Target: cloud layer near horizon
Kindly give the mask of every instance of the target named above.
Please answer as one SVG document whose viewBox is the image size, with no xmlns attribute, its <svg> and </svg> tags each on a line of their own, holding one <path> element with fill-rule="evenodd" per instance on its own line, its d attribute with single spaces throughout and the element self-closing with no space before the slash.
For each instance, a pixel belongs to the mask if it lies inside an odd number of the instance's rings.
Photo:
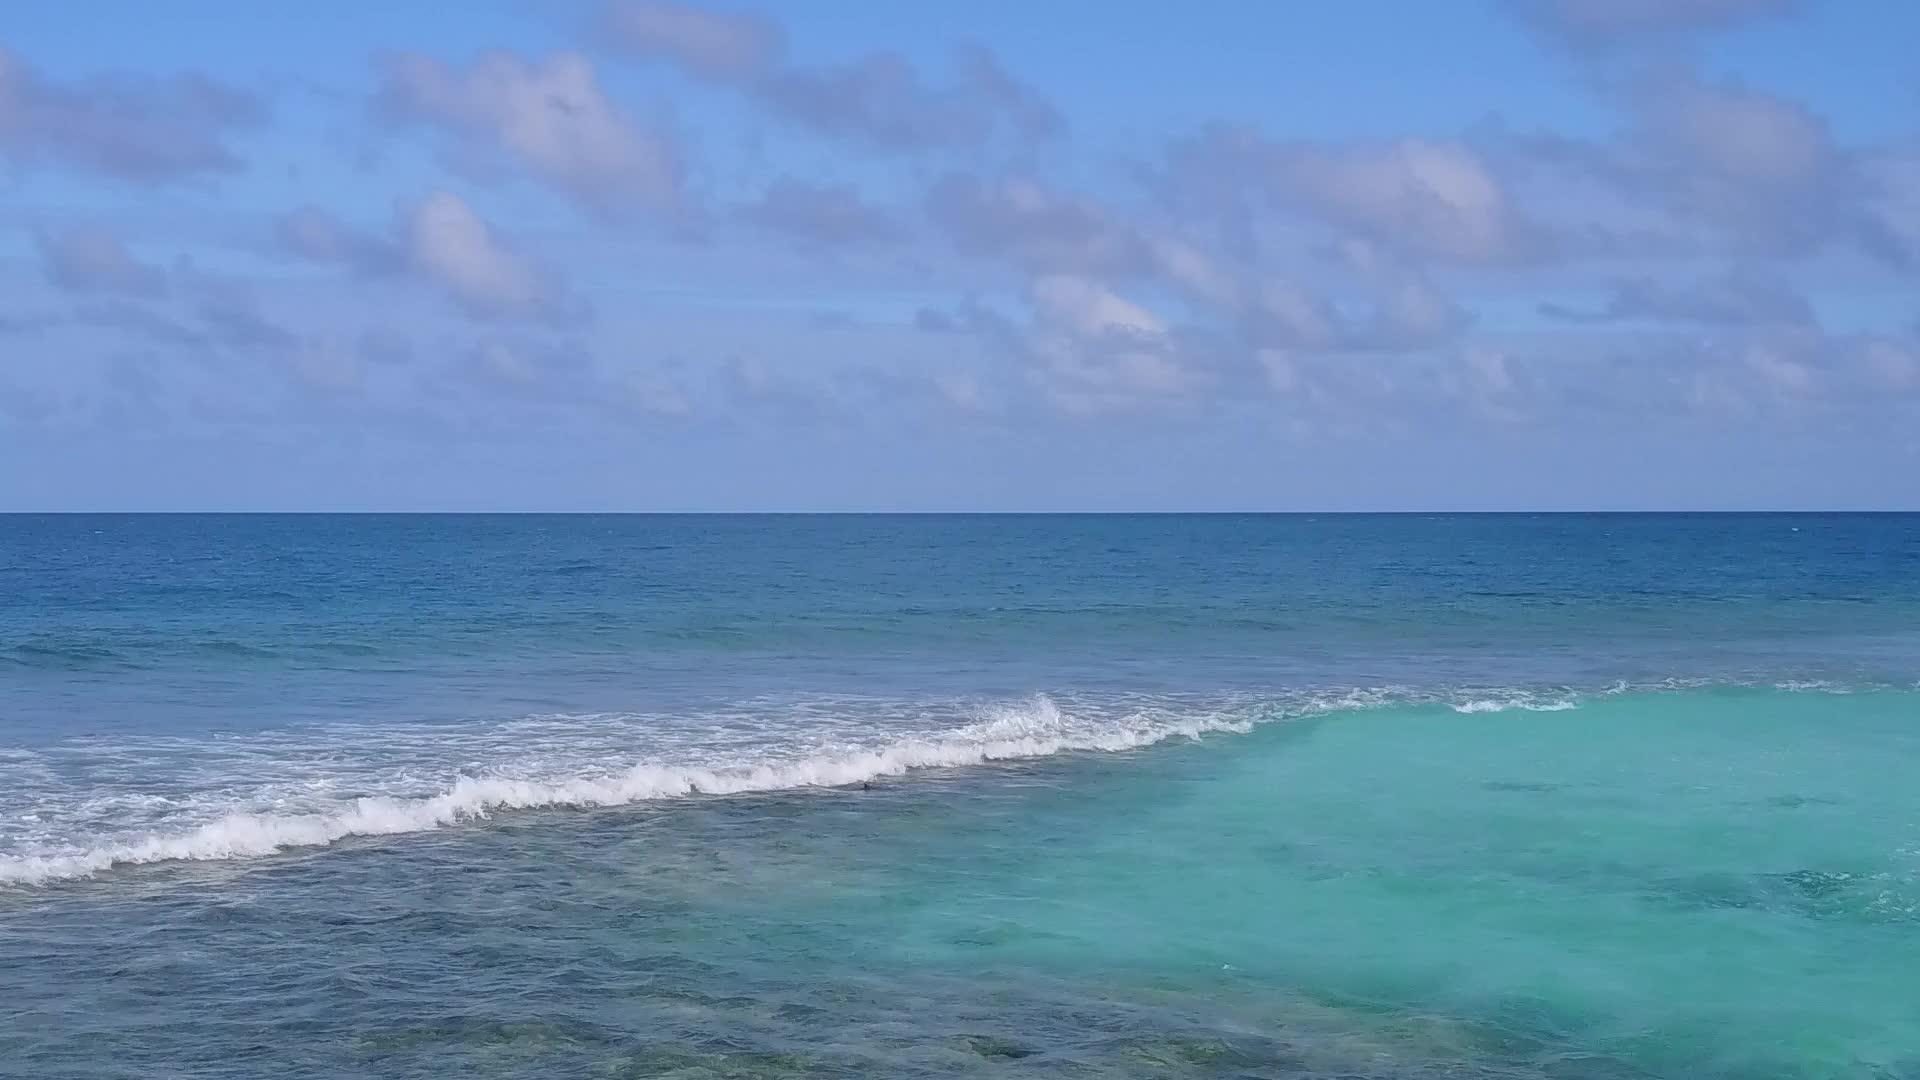
<svg viewBox="0 0 1920 1080">
<path fill-rule="evenodd" d="M 54 454 L 97 431 L 168 448 L 266 444 L 286 469 L 306 445 L 355 446 L 375 472 L 443 452 L 470 464 L 511 445 L 570 469 L 639 452 L 698 460 L 717 486 L 752 466 L 715 446 L 806 445 L 816 456 L 793 500 L 886 505 L 911 481 L 838 475 L 924 452 L 956 504 L 1075 505 L 1067 480 L 974 474 L 1029 466 L 980 458 L 980 446 L 1034 441 L 1095 457 L 1127 438 L 1157 441 L 1177 485 L 1183 455 L 1205 469 L 1209 500 L 1261 502 L 1293 489 L 1199 463 L 1262 455 L 1338 458 L 1341 446 L 1402 446 L 1401 461 L 1501 462 L 1531 442 L 1611 493 L 1602 442 L 1635 434 L 1718 461 L 1724 450 L 1786 439 L 1885 502 L 1911 497 L 1912 482 L 1862 482 L 1871 471 L 1911 469 L 1920 353 L 1920 137 L 1869 137 L 1706 57 L 1713 37 L 1787 25 L 1805 13 L 1792 0 L 1510 0 L 1489 8 L 1575 86 L 1603 122 L 1540 129 L 1489 116 L 1455 130 L 1333 136 L 1259 121 L 1259 105 L 1121 139 L 1077 119 L 981 40 L 801 50 L 807 28 L 758 11 L 657 0 L 611 0 L 572 25 L 454 56 L 408 41 L 377 42 L 327 90 L 255 84 L 224 71 L 52 70 L 0 42 L 0 153 L 18 190 L 8 307 L 0 312 L 0 427 L 16 454 Z M 686 496 L 575 474 L 566 489 L 646 506 Z M 45 474 L 0 490 L 24 503 L 62 486 Z M 1463 481 L 1462 501 L 1497 501 L 1498 482 Z M 1514 464 L 1516 491 L 1540 491 L 1552 478 Z M 1813 498 L 1818 478 L 1797 477 L 1778 499 Z M 433 472 L 372 502 L 405 501 Z M 48 198 L 63 183 L 88 197 Z"/>
</svg>

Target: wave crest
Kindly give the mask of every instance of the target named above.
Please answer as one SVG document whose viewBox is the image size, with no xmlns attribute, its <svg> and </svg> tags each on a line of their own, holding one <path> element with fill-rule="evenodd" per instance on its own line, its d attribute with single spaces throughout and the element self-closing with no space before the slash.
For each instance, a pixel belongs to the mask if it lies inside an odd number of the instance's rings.
<svg viewBox="0 0 1920 1080">
<path fill-rule="evenodd" d="M 211 804 L 120 789 L 88 803 L 93 812 L 57 837 L 23 836 L 0 854 L 0 886 L 48 884 L 134 864 L 255 858 L 299 848 L 322 848 L 351 837 L 425 832 L 520 809 L 615 806 L 672 798 L 846 786 L 905 773 L 1080 752 L 1120 752 L 1213 732 L 1245 732 L 1258 723 L 1394 706 L 1449 709 L 1467 715 L 1512 711 L 1559 712 L 1625 694 L 1667 694 L 1700 688 L 1832 693 L 1874 687 L 1806 681 L 1773 684 L 1668 679 L 1645 683 L 1622 683 L 1594 691 L 1484 687 L 1425 692 L 1403 687 L 1304 690 L 1295 693 L 1180 699 L 1141 695 L 1132 700 L 1107 697 L 1087 709 L 1070 696 L 1067 710 L 1046 696 L 975 711 L 969 723 L 882 740 L 871 733 L 833 742 L 841 711 L 835 701 L 804 706 L 814 742 L 773 747 L 751 741 L 655 748 L 655 756 L 614 771 L 598 764 L 628 745 L 636 730 L 596 730 L 574 740 L 572 729 L 607 717 L 547 715 L 503 723 L 462 759 L 497 763 L 475 773 L 406 760 L 424 746 L 442 739 L 440 728 L 400 745 L 403 767 L 391 774 L 332 772 L 317 775 L 288 768 L 330 748 L 296 739 L 255 758 L 227 758 L 219 767 L 272 778 L 252 793 L 213 788 Z M 26 770 L 48 771 L 33 751 L 0 751 Z M 176 820 L 137 825 L 151 801 Z M 557 755 L 525 772 L 529 747 Z M 200 747 L 169 747 L 172 756 L 192 759 Z M 344 789 L 375 793 L 352 799 L 329 794 Z M 142 768 L 144 759 L 122 754 L 126 769 Z"/>
<path fill-rule="evenodd" d="M 1572 697 L 1548 697 L 1527 693 L 1520 693 L 1500 696 L 1472 697 L 1450 703 L 1450 707 L 1454 712 L 1464 714 L 1479 714 L 1512 711 L 1555 712 L 1578 708 L 1578 703 Z"/>
<path fill-rule="evenodd" d="M 526 779 L 487 775 L 460 777 L 440 793 L 424 797 L 362 797 L 331 811 L 298 814 L 232 813 L 190 829 L 62 851 L 0 857 L 0 884 L 36 885 L 92 875 L 118 866 L 176 861 L 205 861 L 256 858 L 298 848 L 323 847 L 348 838 L 423 832 L 485 818 L 498 811 L 564 807 L 606 807 L 697 795 L 726 795 L 796 789 L 841 787 L 916 771 L 1043 757 L 1073 751 L 1122 752 L 1180 737 L 1197 738 L 1209 732 L 1246 732 L 1252 722 L 1227 715 L 1199 715 L 1175 720 L 1136 715 L 1119 720 L 1097 721 L 1074 718 L 1044 695 L 1022 705 L 989 708 L 978 722 L 935 736 L 909 738 L 873 747 L 822 747 L 808 753 L 714 768 L 643 762 L 615 774 Z"/>
</svg>

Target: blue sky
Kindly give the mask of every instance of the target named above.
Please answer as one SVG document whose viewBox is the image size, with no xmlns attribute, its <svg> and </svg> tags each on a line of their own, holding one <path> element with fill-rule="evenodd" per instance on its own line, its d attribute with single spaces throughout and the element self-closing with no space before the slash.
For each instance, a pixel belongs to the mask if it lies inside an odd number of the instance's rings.
<svg viewBox="0 0 1920 1080">
<path fill-rule="evenodd" d="M 1490 0 L 1484 3 L 880 3 L 487 3 L 306 6 L 182 1 L 154 20 L 147 5 L 102 2 L 9 10 L 0 32 L 0 509 L 444 509 L 615 510 L 1920 508 L 1920 79 L 1911 63 L 1920 5 L 1782 0 Z"/>
</svg>

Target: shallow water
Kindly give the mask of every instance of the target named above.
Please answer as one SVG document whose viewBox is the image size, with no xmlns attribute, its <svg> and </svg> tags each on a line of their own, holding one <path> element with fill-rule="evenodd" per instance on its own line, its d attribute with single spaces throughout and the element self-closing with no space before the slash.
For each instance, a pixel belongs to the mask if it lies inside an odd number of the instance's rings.
<svg viewBox="0 0 1920 1080">
<path fill-rule="evenodd" d="M 0 1062 L 31 1076 L 866 1076 L 1920 1077 L 1920 699 L 1920 522 L 1910 517 L 1077 519 L 0 518 L 0 576 L 23 585 L 0 615 Z"/>
</svg>

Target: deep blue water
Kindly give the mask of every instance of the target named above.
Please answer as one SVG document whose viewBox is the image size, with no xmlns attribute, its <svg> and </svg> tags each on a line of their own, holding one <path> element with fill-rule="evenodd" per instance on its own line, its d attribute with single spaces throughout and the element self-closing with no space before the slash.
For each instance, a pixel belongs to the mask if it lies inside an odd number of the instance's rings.
<svg viewBox="0 0 1920 1080">
<path fill-rule="evenodd" d="M 27 1076 L 940 1076 L 1920 1077 L 1920 515 L 807 516 L 0 516 L 0 1073 Z"/>
</svg>

